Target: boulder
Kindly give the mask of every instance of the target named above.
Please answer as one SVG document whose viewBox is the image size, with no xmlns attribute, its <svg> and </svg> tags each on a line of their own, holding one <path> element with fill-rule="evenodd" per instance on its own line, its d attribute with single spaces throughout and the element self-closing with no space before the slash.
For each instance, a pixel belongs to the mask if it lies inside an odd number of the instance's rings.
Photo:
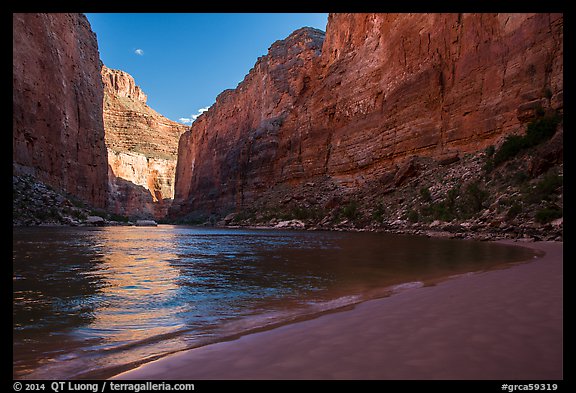
<svg viewBox="0 0 576 393">
<path fill-rule="evenodd" d="M 156 226 L 159 224 L 153 220 L 137 220 L 135 224 L 137 226 Z"/>
<path fill-rule="evenodd" d="M 302 221 L 298 220 L 289 220 L 287 221 L 281 221 L 277 223 L 274 227 L 274 228 L 285 229 L 301 229 L 305 228 L 305 224 Z"/>
<path fill-rule="evenodd" d="M 100 226 L 104 225 L 105 221 L 104 218 L 103 218 L 99 216 L 88 216 L 86 220 L 86 223 L 90 225 Z"/>
</svg>

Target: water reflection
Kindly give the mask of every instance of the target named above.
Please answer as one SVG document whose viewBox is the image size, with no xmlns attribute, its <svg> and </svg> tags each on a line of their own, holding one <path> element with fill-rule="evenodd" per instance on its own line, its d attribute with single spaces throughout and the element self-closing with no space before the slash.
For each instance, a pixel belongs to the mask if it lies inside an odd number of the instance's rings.
<svg viewBox="0 0 576 393">
<path fill-rule="evenodd" d="M 155 357 L 262 324 L 289 318 L 297 313 L 318 310 L 313 306 L 332 307 L 339 304 L 338 299 L 370 293 L 376 289 L 405 282 L 430 280 L 436 277 L 490 268 L 504 262 L 526 259 L 531 256 L 528 250 L 485 243 L 447 240 L 398 235 L 316 232 L 228 230 L 165 226 L 153 227 L 53 228 L 15 229 L 13 240 L 13 313 L 14 377 L 19 378 L 104 378 L 130 363 Z"/>
<path fill-rule="evenodd" d="M 100 305 L 94 310 L 94 317 L 89 326 L 89 331 L 80 330 L 77 334 L 90 336 L 97 332 L 111 332 L 115 334 L 106 334 L 106 344 L 124 343 L 143 339 L 168 332 L 183 324 L 178 318 L 174 318 L 180 308 L 176 301 L 178 287 L 177 282 L 178 274 L 170 265 L 169 261 L 177 257 L 165 245 L 173 242 L 171 233 L 156 231 L 151 227 L 135 232 L 125 226 L 121 228 L 104 228 L 99 236 L 103 244 L 104 255 L 100 273 L 103 284 L 100 291 Z"/>
</svg>

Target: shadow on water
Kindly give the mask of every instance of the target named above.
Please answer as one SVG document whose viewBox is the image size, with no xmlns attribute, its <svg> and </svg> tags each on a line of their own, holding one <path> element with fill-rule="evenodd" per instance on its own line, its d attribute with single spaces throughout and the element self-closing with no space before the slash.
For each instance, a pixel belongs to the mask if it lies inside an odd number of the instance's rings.
<svg viewBox="0 0 576 393">
<path fill-rule="evenodd" d="M 96 295 L 106 284 L 100 278 L 103 267 L 104 255 L 102 251 L 102 244 L 87 231 L 83 234 L 71 237 L 67 231 L 49 231 L 23 230 L 13 238 L 13 323 L 14 367 L 17 374 L 21 365 L 41 359 L 45 344 L 61 340 L 59 333 L 71 328 L 88 325 L 95 320 L 94 310 L 100 305 Z"/>
<path fill-rule="evenodd" d="M 119 368 L 241 333 L 350 304 L 371 296 L 382 296 L 381 288 L 409 282 L 431 282 L 438 278 L 467 272 L 491 269 L 506 263 L 530 259 L 533 254 L 526 249 L 489 243 L 386 234 L 214 229 L 171 226 L 153 227 L 57 228 L 31 228 L 15 229 L 13 239 L 13 372 L 15 378 L 57 378 L 108 377 Z"/>
</svg>

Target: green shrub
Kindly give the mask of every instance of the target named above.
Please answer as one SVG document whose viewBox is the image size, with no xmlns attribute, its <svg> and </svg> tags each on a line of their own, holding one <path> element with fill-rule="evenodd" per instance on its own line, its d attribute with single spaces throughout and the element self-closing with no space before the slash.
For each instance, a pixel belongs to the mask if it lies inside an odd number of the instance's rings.
<svg viewBox="0 0 576 393">
<path fill-rule="evenodd" d="M 291 219 L 304 220 L 309 220 L 311 219 L 316 220 L 321 218 L 325 216 L 325 213 L 323 209 L 312 207 L 307 208 L 298 206 L 292 206 L 288 211 L 283 214 L 281 214 L 279 218 L 287 220 Z M 269 218 L 274 216 L 274 214 L 269 214 Z"/>
<path fill-rule="evenodd" d="M 526 147 L 530 147 L 535 146 L 551 138 L 554 134 L 558 125 L 560 120 L 557 115 L 552 115 L 548 116 L 544 116 L 540 118 L 536 119 L 528 124 L 524 142 Z"/>
<path fill-rule="evenodd" d="M 538 203 L 542 201 L 550 200 L 555 191 L 563 185 L 563 177 L 557 174 L 553 173 L 549 173 L 544 176 L 542 180 L 535 185 L 534 188 L 528 190 L 525 194 L 525 200 L 529 203 Z"/>
<path fill-rule="evenodd" d="M 456 213 L 453 207 L 451 207 L 444 201 L 434 203 L 427 206 L 421 208 L 421 214 L 425 216 L 429 217 L 434 220 L 450 221 L 456 217 Z"/>
<path fill-rule="evenodd" d="M 456 207 L 456 201 L 460 193 L 460 187 L 461 186 L 457 185 L 448 191 L 447 196 L 445 201 L 447 209 L 450 211 L 455 211 Z"/>
<path fill-rule="evenodd" d="M 521 185 L 525 183 L 525 182 L 529 180 L 529 178 L 528 174 L 524 171 L 520 170 L 521 171 L 514 172 L 511 177 L 512 183 L 515 185 Z"/>
<path fill-rule="evenodd" d="M 383 220 L 386 210 L 386 209 L 383 202 L 381 201 L 377 203 L 377 204 L 373 211 L 372 216 L 373 219 L 379 222 Z"/>
<path fill-rule="evenodd" d="M 493 158 L 489 157 L 486 161 L 482 168 L 486 173 L 490 173 L 494 168 L 494 162 Z"/>
<path fill-rule="evenodd" d="M 412 209 L 408 212 L 407 217 L 407 219 L 411 222 L 418 222 L 419 218 L 419 215 L 417 211 Z"/>
<path fill-rule="evenodd" d="M 466 189 L 467 202 L 463 209 L 471 213 L 476 213 L 482 210 L 484 202 L 488 199 L 489 193 L 485 190 L 481 188 L 477 182 L 473 182 L 468 185 Z"/>
<path fill-rule="evenodd" d="M 560 118 L 557 114 L 551 115 L 544 115 L 542 112 L 538 118 L 528 123 L 525 135 L 521 136 L 517 135 L 511 135 L 507 137 L 501 147 L 495 152 L 492 163 L 488 167 L 491 165 L 498 165 L 517 155 L 520 151 L 537 145 L 551 138 L 556 131 L 557 126 L 560 122 Z"/>
<path fill-rule="evenodd" d="M 76 209 L 70 209 L 69 212 L 70 215 L 77 220 L 85 220 L 87 217 L 86 213 L 84 211 Z"/>
<path fill-rule="evenodd" d="M 421 199 L 424 202 L 430 202 L 432 199 L 431 194 L 428 188 L 426 187 L 422 187 L 419 191 Z"/>
<path fill-rule="evenodd" d="M 340 215 L 349 220 L 354 220 L 358 218 L 359 214 L 359 209 L 358 202 L 354 200 L 352 200 L 340 210 Z"/>
<path fill-rule="evenodd" d="M 495 147 L 494 145 L 490 145 L 485 149 L 485 153 L 487 157 L 492 157 L 494 155 L 495 151 Z"/>
<path fill-rule="evenodd" d="M 109 215 L 109 219 L 112 221 L 123 222 L 128 222 L 129 220 L 130 219 L 126 216 L 119 214 L 114 213 L 110 213 Z"/>
<path fill-rule="evenodd" d="M 494 166 L 494 159 L 495 149 L 494 145 L 490 145 L 485 149 L 486 161 L 484 164 L 483 169 L 486 173 L 490 173 L 493 170 Z"/>
<path fill-rule="evenodd" d="M 522 212 L 522 208 L 521 204 L 516 201 L 512 204 L 512 205 L 508 210 L 506 214 L 506 219 L 509 220 L 513 219 L 519 214 Z"/>
<path fill-rule="evenodd" d="M 504 142 L 498 150 L 494 155 L 493 162 L 494 165 L 498 165 L 517 155 L 525 146 L 524 141 L 524 137 L 517 135 L 511 135 L 506 138 Z"/>
<path fill-rule="evenodd" d="M 562 217 L 563 215 L 562 209 L 558 207 L 554 206 L 552 207 L 547 207 L 540 210 L 536 212 L 535 217 L 536 221 L 540 223 L 547 223 L 555 219 Z"/>
<path fill-rule="evenodd" d="M 107 212 L 101 209 L 94 209 L 90 211 L 90 215 L 93 216 L 98 216 L 104 218 L 108 217 L 107 216 Z"/>
<path fill-rule="evenodd" d="M 243 222 L 244 221 L 253 220 L 255 217 L 255 212 L 254 212 L 250 210 L 242 210 L 235 215 L 232 221 L 232 222 L 237 223 Z"/>
</svg>

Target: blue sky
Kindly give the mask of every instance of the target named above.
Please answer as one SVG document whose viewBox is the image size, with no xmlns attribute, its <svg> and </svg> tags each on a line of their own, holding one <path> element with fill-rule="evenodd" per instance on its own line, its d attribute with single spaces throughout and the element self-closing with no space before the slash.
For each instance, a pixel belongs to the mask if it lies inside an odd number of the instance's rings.
<svg viewBox="0 0 576 393">
<path fill-rule="evenodd" d="M 273 13 L 203 14 L 199 13 L 185 14 L 158 14 L 140 13 L 136 14 L 90 13 L 86 14 L 97 37 L 101 59 L 107 67 L 126 71 L 134 77 L 136 82 L 148 96 L 148 105 L 171 120 L 190 119 L 214 103 L 217 95 L 226 89 L 235 88 L 253 66 L 259 56 L 265 55 L 273 42 L 285 38 L 296 29 L 307 26 L 325 30 L 328 14 L 300 13 Z"/>
</svg>

